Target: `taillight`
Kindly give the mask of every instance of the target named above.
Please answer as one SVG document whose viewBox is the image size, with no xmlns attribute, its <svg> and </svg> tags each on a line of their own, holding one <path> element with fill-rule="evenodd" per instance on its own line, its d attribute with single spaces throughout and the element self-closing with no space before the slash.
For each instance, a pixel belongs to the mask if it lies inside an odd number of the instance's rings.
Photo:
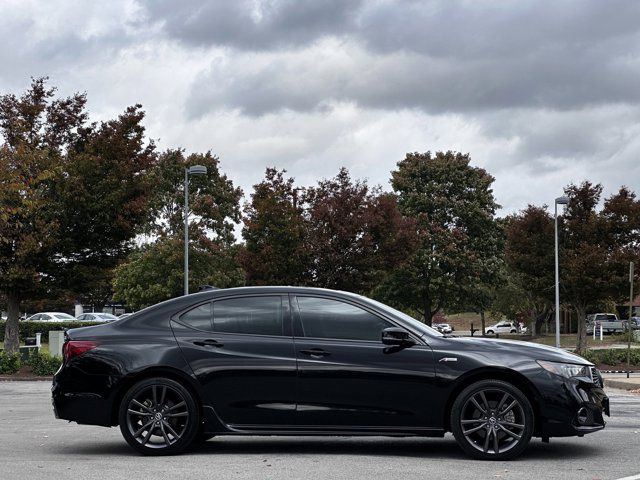
<svg viewBox="0 0 640 480">
<path fill-rule="evenodd" d="M 65 362 L 73 358 L 81 355 L 92 349 L 96 348 L 99 345 L 93 341 L 81 341 L 69 340 L 63 344 L 63 355 Z"/>
</svg>

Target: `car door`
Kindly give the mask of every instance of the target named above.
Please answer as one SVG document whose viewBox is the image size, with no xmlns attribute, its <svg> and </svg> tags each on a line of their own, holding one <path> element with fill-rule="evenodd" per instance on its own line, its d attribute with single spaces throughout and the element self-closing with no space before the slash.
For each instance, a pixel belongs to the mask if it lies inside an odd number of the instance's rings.
<svg viewBox="0 0 640 480">
<path fill-rule="evenodd" d="M 273 430 L 293 424 L 296 401 L 296 360 L 292 335 L 288 296 L 268 295 L 232 296 L 198 304 L 172 318 L 172 329 L 184 355 L 219 418 L 230 428 L 240 430 Z"/>
<path fill-rule="evenodd" d="M 298 429 L 364 431 L 427 430 L 433 422 L 430 400 L 434 394 L 435 371 L 431 349 L 416 338 L 417 344 L 409 348 L 388 347 L 381 343 L 381 333 L 384 328 L 398 326 L 389 319 L 363 305 L 340 299 L 305 295 L 291 296 L 294 324 L 294 336 L 298 362 L 298 403 L 296 418 Z"/>
<path fill-rule="evenodd" d="M 52 321 L 52 317 L 50 315 L 46 314 L 41 314 L 40 319 L 40 321 Z"/>
</svg>

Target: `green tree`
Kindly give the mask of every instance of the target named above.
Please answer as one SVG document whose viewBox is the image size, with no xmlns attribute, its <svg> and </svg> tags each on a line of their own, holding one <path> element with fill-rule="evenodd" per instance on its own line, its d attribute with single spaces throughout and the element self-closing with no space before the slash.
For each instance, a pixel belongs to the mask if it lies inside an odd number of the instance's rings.
<svg viewBox="0 0 640 480">
<path fill-rule="evenodd" d="M 444 152 L 409 153 L 398 165 L 398 169 L 392 172 L 392 185 L 398 196 L 399 209 L 402 214 L 415 220 L 418 240 L 416 252 L 411 255 L 407 266 L 391 275 L 383 288 L 394 303 L 420 312 L 427 324 L 431 324 L 433 315 L 443 307 L 461 305 L 470 289 L 482 284 L 484 278 L 492 272 L 498 261 L 495 257 L 500 240 L 500 229 L 495 220 L 496 204 L 491 187 L 494 179 L 485 170 L 469 165 L 470 155 L 448 151 Z"/>
<path fill-rule="evenodd" d="M 183 291 L 184 259 L 184 170 L 193 165 L 203 165 L 207 167 L 207 175 L 190 176 L 189 181 L 189 267 L 189 291 L 196 291 L 201 285 L 212 285 L 223 288 L 244 284 L 244 273 L 238 262 L 238 251 L 233 233 L 234 226 L 240 219 L 239 201 L 243 193 L 219 170 L 219 159 L 210 152 L 202 154 L 196 153 L 185 156 L 181 149 L 163 151 L 150 174 L 153 184 L 151 191 L 151 219 L 145 230 L 157 238 L 133 253 L 115 270 L 113 281 L 114 298 L 123 302 L 136 309 L 181 295 Z"/>
<path fill-rule="evenodd" d="M 21 300 L 64 293 L 80 297 L 88 287 L 82 283 L 81 271 L 88 268 L 102 272 L 109 270 L 127 251 L 140 223 L 144 223 L 148 188 L 146 172 L 155 159 L 153 143 L 145 142 L 142 122 L 144 114 L 138 105 L 128 108 L 119 118 L 107 122 L 87 124 L 86 99 L 84 93 L 65 98 L 55 98 L 55 89 L 47 86 L 45 78 L 33 80 L 29 89 L 21 96 L 7 94 L 0 97 L 0 131 L 3 143 L 0 148 L 0 291 L 6 296 L 9 316 L 6 326 L 5 349 L 14 352 L 19 342 L 17 324 Z"/>
<path fill-rule="evenodd" d="M 305 194 L 307 225 L 307 245 L 312 258 L 311 269 L 311 281 L 314 286 L 366 293 L 370 292 L 382 276 L 402 263 L 413 247 L 414 230 L 412 222 L 402 217 L 397 207 L 395 197 L 375 189 L 371 191 L 366 182 L 352 180 L 347 170 L 343 167 L 335 178 L 320 181 L 317 186 L 308 188 Z"/>
<path fill-rule="evenodd" d="M 310 257 L 305 244 L 306 228 L 301 199 L 303 190 L 294 187 L 294 178 L 284 178 L 285 171 L 279 171 L 273 168 L 267 168 L 264 180 L 254 186 L 251 202 L 245 205 L 243 218 L 244 226 L 242 232 L 245 244 L 240 257 L 247 276 L 247 283 L 255 285 L 300 285 L 306 282 L 309 270 Z"/>
<path fill-rule="evenodd" d="M 243 190 L 234 186 L 232 181 L 220 171 L 220 159 L 209 151 L 205 153 L 193 153 L 185 157 L 183 149 L 172 149 L 160 154 L 156 165 L 150 173 L 153 182 L 151 206 L 152 210 L 152 222 L 147 228 L 153 235 L 179 238 L 184 233 L 184 182 L 185 168 L 195 165 L 204 165 L 207 169 L 207 175 L 197 175 L 189 177 L 189 221 L 190 237 L 196 239 L 205 235 L 222 245 L 232 245 L 235 241 L 233 233 L 235 226 L 240 220 L 240 208 L 239 203 Z"/>
<path fill-rule="evenodd" d="M 639 204 L 632 193 L 625 188 L 605 201 L 605 205 L 602 211 L 596 210 L 602 194 L 602 186 L 586 181 L 579 185 L 570 185 L 565 188 L 565 194 L 569 197 L 570 201 L 561 224 L 562 239 L 561 256 L 561 285 L 564 298 L 575 310 L 578 322 L 576 350 L 582 353 L 586 348 L 586 332 L 585 317 L 589 310 L 609 301 L 621 301 L 628 291 L 628 261 L 640 259 L 640 248 L 638 238 L 640 227 Z"/>
<path fill-rule="evenodd" d="M 507 296 L 502 298 L 502 306 L 525 315 L 530 321 L 530 329 L 532 336 L 539 332 L 543 323 L 548 320 L 553 310 L 554 298 L 554 220 L 547 211 L 546 206 L 540 207 L 529 205 L 526 209 L 507 218 L 506 225 L 506 234 L 505 257 L 507 268 L 507 275 L 512 287 L 503 291 Z M 508 297 L 515 303 L 507 307 L 504 303 Z M 509 295 L 516 291 L 517 295 Z"/>
<path fill-rule="evenodd" d="M 183 242 L 179 238 L 163 237 L 152 243 L 144 246 L 130 255 L 127 260 L 116 268 L 113 282 L 114 298 L 125 303 L 135 310 L 181 295 L 183 291 Z M 244 273 L 237 261 L 237 246 L 220 249 L 205 238 L 192 245 L 190 256 L 190 291 L 197 291 L 201 285 L 214 285 L 221 288 L 240 286 L 244 284 Z"/>
</svg>

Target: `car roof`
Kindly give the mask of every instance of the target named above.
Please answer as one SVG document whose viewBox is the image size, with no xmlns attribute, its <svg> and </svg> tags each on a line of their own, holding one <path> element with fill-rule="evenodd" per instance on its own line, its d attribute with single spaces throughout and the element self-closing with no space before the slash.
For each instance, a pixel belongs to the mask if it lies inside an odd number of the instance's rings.
<svg viewBox="0 0 640 480">
<path fill-rule="evenodd" d="M 362 296 L 354 293 L 340 290 L 313 287 L 291 286 L 246 286 L 242 287 L 222 288 L 212 289 L 208 289 L 190 294 L 189 296 L 193 298 L 197 296 L 208 297 L 214 298 L 219 296 L 250 294 L 263 294 L 267 293 L 284 294 L 288 293 L 332 295 L 344 297 L 362 298 Z"/>
<path fill-rule="evenodd" d="M 67 313 L 63 312 L 48 311 L 46 312 L 39 312 L 32 315 L 42 314 L 57 315 L 61 314 L 66 315 L 72 316 Z"/>
</svg>

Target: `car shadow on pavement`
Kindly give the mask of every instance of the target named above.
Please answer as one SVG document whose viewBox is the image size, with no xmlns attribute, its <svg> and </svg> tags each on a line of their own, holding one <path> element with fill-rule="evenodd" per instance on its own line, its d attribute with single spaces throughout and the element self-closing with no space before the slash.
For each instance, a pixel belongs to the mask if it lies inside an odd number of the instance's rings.
<svg viewBox="0 0 640 480">
<path fill-rule="evenodd" d="M 214 438 L 192 450 L 190 454 L 224 454 L 228 455 L 241 454 L 297 454 L 385 456 L 454 459 L 468 458 L 460 449 L 452 437 L 441 439 L 382 439 L 378 440 L 349 438 L 324 438 L 268 439 L 255 438 L 242 440 L 230 437 L 225 438 Z M 599 453 L 599 449 L 587 445 L 559 440 L 546 444 L 537 439 L 532 441 L 529 447 L 520 458 L 524 460 L 573 458 L 572 459 L 588 458 Z"/>
<path fill-rule="evenodd" d="M 265 454 L 278 455 L 297 454 L 377 456 L 415 458 L 450 459 L 466 459 L 466 455 L 461 451 L 452 437 L 441 439 L 416 439 L 324 437 L 297 437 L 293 438 L 281 437 L 216 437 L 190 450 L 186 455 L 240 455 Z M 559 439 L 546 444 L 535 438 L 519 460 L 543 460 L 569 458 L 575 460 L 592 457 L 601 453 L 598 448 L 588 445 L 564 441 Z M 113 455 L 138 456 L 124 441 L 114 442 L 58 445 L 49 449 L 68 456 L 97 455 Z"/>
</svg>

